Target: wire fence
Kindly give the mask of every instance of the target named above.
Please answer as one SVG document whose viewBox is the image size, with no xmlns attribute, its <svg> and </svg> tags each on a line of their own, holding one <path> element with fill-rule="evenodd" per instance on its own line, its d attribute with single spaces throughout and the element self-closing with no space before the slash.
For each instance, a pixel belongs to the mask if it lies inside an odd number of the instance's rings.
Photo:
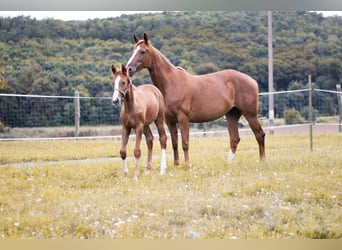
<svg viewBox="0 0 342 250">
<path fill-rule="evenodd" d="M 120 133 L 120 119 L 119 120 L 120 107 L 116 107 L 111 104 L 110 92 L 103 97 L 57 96 L 32 95 L 0 94 L 0 140 L 37 139 L 93 138 L 116 138 Z M 341 102 L 342 94 L 341 90 L 337 91 L 318 89 L 312 89 L 312 107 L 309 106 L 309 99 L 310 89 L 295 90 L 275 92 L 271 93 L 274 97 L 274 127 L 268 127 L 269 122 L 268 117 L 268 100 L 270 93 L 260 93 L 259 98 L 259 116 L 265 131 L 274 130 L 285 132 L 295 130 L 300 133 L 299 128 L 307 128 L 311 123 L 317 126 L 316 131 L 324 125 L 332 131 L 341 131 L 341 112 Z M 225 118 L 203 124 L 191 124 L 191 132 L 193 136 L 219 135 L 227 132 Z M 247 122 L 242 118 L 240 122 L 240 133 L 250 133 Z M 312 123 L 310 119 L 310 107 L 312 111 Z"/>
</svg>

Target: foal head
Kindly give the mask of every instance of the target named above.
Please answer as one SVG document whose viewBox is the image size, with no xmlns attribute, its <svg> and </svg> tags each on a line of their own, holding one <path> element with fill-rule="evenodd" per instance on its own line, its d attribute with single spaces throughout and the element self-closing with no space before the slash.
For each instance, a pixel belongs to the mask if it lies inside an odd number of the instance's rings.
<svg viewBox="0 0 342 250">
<path fill-rule="evenodd" d="M 111 66 L 111 70 L 113 74 L 114 78 L 113 83 L 114 90 L 112 100 L 113 105 L 117 105 L 121 103 L 125 98 L 130 88 L 131 81 L 127 73 L 127 71 L 126 67 L 123 63 L 121 66 L 121 71 L 120 69 L 116 69 L 114 65 Z"/>
<path fill-rule="evenodd" d="M 144 38 L 143 40 L 139 40 L 137 36 L 134 33 L 133 39 L 134 37 L 135 45 L 134 50 L 132 55 L 129 60 L 128 59 L 127 66 L 128 72 L 131 77 L 137 72 L 145 68 L 148 68 L 151 64 L 152 59 L 151 56 L 152 51 L 150 46 L 150 42 L 149 41 L 146 33 L 144 33 Z"/>
</svg>

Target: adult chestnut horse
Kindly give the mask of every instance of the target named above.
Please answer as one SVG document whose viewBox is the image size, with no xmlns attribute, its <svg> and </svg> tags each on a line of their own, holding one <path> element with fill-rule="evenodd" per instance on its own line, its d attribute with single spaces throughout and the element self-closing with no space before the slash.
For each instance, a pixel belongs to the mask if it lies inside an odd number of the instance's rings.
<svg viewBox="0 0 342 250">
<path fill-rule="evenodd" d="M 260 159 L 265 159 L 265 153 L 264 140 L 265 134 L 258 120 L 258 86 L 256 81 L 246 74 L 233 70 L 225 70 L 213 73 L 202 75 L 191 75 L 184 70 L 174 66 L 170 62 L 166 57 L 151 44 L 146 33 L 144 33 L 144 38 L 140 41 L 134 33 L 135 48 L 132 55 L 126 65 L 130 76 L 143 69 L 147 68 L 153 83 L 163 93 L 166 109 L 166 122 L 170 131 L 174 153 L 174 164 L 179 165 L 178 141 L 177 128 L 176 124 L 179 122 L 182 139 L 182 145 L 184 152 L 185 162 L 189 164 L 189 122 L 206 122 L 215 120 L 225 115 L 227 120 L 227 125 L 230 137 L 230 151 L 228 155 L 228 162 L 233 160 L 239 141 L 238 122 L 241 115 L 244 115 L 254 133 L 259 146 L 259 151 Z"/>
<path fill-rule="evenodd" d="M 135 167 L 135 179 L 137 180 L 139 172 L 138 167 L 139 161 L 141 154 L 140 145 L 142 137 L 142 133 L 144 133 L 148 150 L 147 167 L 148 173 L 152 166 L 153 135 L 149 126 L 153 122 L 155 122 L 159 135 L 159 138 L 162 151 L 160 170 L 161 175 L 165 174 L 166 164 L 166 144 L 167 138 L 164 127 L 165 113 L 164 101 L 161 93 L 154 85 L 144 85 L 137 87 L 134 86 L 128 75 L 125 65 L 121 65 L 121 70 L 112 65 L 111 68 L 114 78 L 113 82 L 114 88 L 112 102 L 115 106 L 123 101 L 123 104 L 121 108 L 120 118 L 122 123 L 122 143 L 120 151 L 120 155 L 123 161 L 123 169 L 125 173 L 129 173 L 126 164 L 126 148 L 131 129 L 135 129 L 136 139 L 134 151 L 134 155 L 136 160 Z"/>
</svg>

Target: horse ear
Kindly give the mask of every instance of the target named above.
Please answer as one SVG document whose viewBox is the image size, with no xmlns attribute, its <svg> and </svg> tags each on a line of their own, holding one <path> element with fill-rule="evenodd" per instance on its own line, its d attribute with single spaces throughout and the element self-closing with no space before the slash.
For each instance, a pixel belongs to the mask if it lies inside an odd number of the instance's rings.
<svg viewBox="0 0 342 250">
<path fill-rule="evenodd" d="M 146 45 L 149 43 L 147 34 L 144 32 L 144 40 Z"/>
<path fill-rule="evenodd" d="M 117 71 L 114 65 L 112 65 L 111 68 L 112 73 L 115 74 L 116 70 Z"/>
<path fill-rule="evenodd" d="M 123 74 L 127 75 L 127 69 L 125 65 L 123 64 L 121 65 L 121 69 L 123 73 Z"/>
<path fill-rule="evenodd" d="M 136 35 L 135 33 L 133 36 L 135 42 L 136 44 L 139 40 L 139 39 Z"/>
</svg>

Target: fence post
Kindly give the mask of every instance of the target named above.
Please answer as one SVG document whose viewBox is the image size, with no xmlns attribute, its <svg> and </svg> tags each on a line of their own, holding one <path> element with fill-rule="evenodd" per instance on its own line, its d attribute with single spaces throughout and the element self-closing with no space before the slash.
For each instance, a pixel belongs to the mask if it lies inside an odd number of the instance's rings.
<svg viewBox="0 0 342 250">
<path fill-rule="evenodd" d="M 312 98 L 313 92 L 312 88 L 311 75 L 308 76 L 309 94 L 309 119 L 310 137 L 310 149 L 312 152 L 313 148 L 313 115 Z"/>
<path fill-rule="evenodd" d="M 79 91 L 75 91 L 74 106 L 75 104 L 75 137 L 79 137 L 80 118 L 81 114 L 80 113 L 80 104 Z"/>
<path fill-rule="evenodd" d="M 267 12 L 268 16 L 268 86 L 269 98 L 268 96 L 269 102 L 269 124 L 270 130 L 269 130 L 271 135 L 274 134 L 274 98 L 273 94 L 274 90 L 273 85 L 273 47 L 272 42 L 273 38 L 272 29 L 272 13 L 273 12 L 269 11 Z"/>
<path fill-rule="evenodd" d="M 338 93 L 337 94 L 338 99 L 339 113 L 339 132 L 342 132 L 342 97 L 341 86 L 340 84 L 336 84 L 336 88 Z"/>
</svg>

